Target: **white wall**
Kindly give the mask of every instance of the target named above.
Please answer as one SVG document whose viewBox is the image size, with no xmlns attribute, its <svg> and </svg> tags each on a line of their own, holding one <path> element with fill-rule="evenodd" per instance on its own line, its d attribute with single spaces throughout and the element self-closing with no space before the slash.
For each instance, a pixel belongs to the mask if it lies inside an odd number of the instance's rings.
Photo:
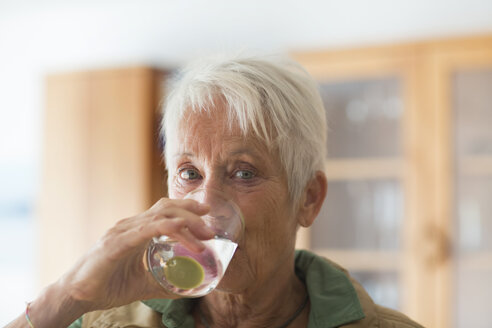
<svg viewBox="0 0 492 328">
<path fill-rule="evenodd" d="M 246 49 L 263 52 L 284 52 L 295 49 L 339 47 L 461 35 L 492 33 L 492 0 L 415 0 L 411 1 L 389 0 L 270 0 L 231 1 L 227 0 L 84 0 L 0 0 L 0 200 L 9 201 L 17 191 L 28 193 L 36 189 L 36 174 L 39 170 L 43 100 L 42 93 L 42 78 L 47 72 L 109 66 L 121 66 L 133 64 L 147 64 L 168 67 L 175 66 L 201 54 L 222 50 Z M 24 306 L 21 301 L 33 297 L 34 289 L 17 294 L 14 300 L 8 295 L 2 304 L 16 304 L 10 311 L 16 311 Z M 13 168 L 25 172 L 23 186 L 8 172 Z M 22 241 L 24 237 L 19 234 L 11 239 Z M 12 250 L 0 249 L 0 256 Z M 30 254 L 23 254 L 30 261 Z"/>
<path fill-rule="evenodd" d="M 42 98 L 41 83 L 45 72 L 104 66 L 119 66 L 134 63 L 145 63 L 163 66 L 172 66 L 202 54 L 219 50 L 248 49 L 271 52 L 281 52 L 293 49 L 334 47 L 492 32 L 492 1 L 488 0 L 345 0 L 341 1 L 315 0 L 255 0 L 241 1 L 219 0 L 64 0 L 0 0 L 0 132 L 0 163 L 17 157 L 23 160 L 36 160 L 39 156 L 39 133 Z"/>
</svg>

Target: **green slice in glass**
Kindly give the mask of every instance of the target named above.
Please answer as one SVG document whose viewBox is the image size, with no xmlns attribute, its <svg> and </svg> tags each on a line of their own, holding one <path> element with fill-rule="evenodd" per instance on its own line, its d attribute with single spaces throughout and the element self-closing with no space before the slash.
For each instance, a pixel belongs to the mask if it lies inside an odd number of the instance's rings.
<svg viewBox="0 0 492 328">
<path fill-rule="evenodd" d="M 191 289 L 199 286 L 203 282 L 204 278 L 204 270 L 201 264 L 194 259 L 189 257 L 183 256 L 176 256 L 167 261 L 164 267 L 164 275 L 167 281 L 171 284 L 178 288 L 183 289 Z"/>
</svg>

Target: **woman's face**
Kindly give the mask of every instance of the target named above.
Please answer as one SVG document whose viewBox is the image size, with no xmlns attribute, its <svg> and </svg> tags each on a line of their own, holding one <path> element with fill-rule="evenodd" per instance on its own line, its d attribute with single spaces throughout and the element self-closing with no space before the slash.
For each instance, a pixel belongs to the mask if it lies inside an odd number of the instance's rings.
<svg viewBox="0 0 492 328">
<path fill-rule="evenodd" d="M 268 150 L 266 146 L 255 137 L 243 137 L 238 127 L 228 128 L 225 119 L 225 111 L 219 106 L 212 115 L 204 114 L 190 114 L 185 117 L 177 133 L 167 144 L 168 149 L 169 191 L 170 198 L 182 198 L 189 192 L 198 188 L 212 188 L 220 190 L 229 195 L 241 209 L 245 220 L 245 234 L 224 277 L 219 286 L 220 290 L 236 293 L 246 291 L 251 287 L 260 285 L 285 273 L 286 268 L 292 270 L 291 256 L 295 245 L 296 221 L 289 196 L 286 177 L 276 153 Z"/>
</svg>

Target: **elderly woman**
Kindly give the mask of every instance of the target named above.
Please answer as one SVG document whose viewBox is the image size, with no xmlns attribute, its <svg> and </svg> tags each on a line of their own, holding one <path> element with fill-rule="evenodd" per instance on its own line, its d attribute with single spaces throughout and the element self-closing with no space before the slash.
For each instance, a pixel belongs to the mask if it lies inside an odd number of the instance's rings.
<svg viewBox="0 0 492 328">
<path fill-rule="evenodd" d="M 10 327 L 184 327 L 421 327 L 401 314 L 374 304 L 362 287 L 337 265 L 310 252 L 294 250 L 297 230 L 300 226 L 309 227 L 316 218 L 326 195 L 327 180 L 323 171 L 326 143 L 325 112 L 315 83 L 299 66 L 292 62 L 257 58 L 212 59 L 192 65 L 182 73 L 166 103 L 163 127 L 166 142 L 165 156 L 168 172 L 169 199 L 164 197 L 146 212 L 120 221 L 101 238 L 100 242 L 69 271 L 27 306 L 27 312 L 12 323 Z M 180 298 L 161 287 L 146 269 L 143 258 L 150 239 L 162 235 L 171 236 L 196 253 L 204 249 L 202 241 L 212 238 L 213 233 L 199 218 L 210 210 L 207 206 L 182 197 L 196 188 L 218 189 L 229 195 L 241 209 L 245 222 L 245 233 L 224 276 L 216 290 L 201 298 Z"/>
</svg>

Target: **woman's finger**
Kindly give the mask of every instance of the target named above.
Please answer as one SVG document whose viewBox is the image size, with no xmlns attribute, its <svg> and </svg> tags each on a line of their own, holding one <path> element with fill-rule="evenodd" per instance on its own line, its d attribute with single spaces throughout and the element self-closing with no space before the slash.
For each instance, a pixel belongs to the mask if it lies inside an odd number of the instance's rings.
<svg viewBox="0 0 492 328">
<path fill-rule="evenodd" d="M 196 253 L 202 252 L 205 248 L 205 246 L 202 241 L 198 240 L 190 231 L 187 227 L 186 227 L 177 232 L 173 237 L 178 240 L 179 240 L 184 247 Z"/>
<path fill-rule="evenodd" d="M 136 226 L 131 229 L 129 229 L 121 235 L 121 242 L 128 247 L 135 247 L 150 240 L 151 238 L 163 235 L 175 238 L 180 241 L 182 230 L 186 229 L 189 233 L 185 233 L 188 242 L 191 242 L 202 247 L 200 240 L 204 240 L 211 239 L 214 235 L 214 233 L 198 216 L 191 219 L 177 218 L 168 219 L 170 218 L 156 219 L 155 217 L 152 221 L 142 222 L 140 226 Z"/>
<path fill-rule="evenodd" d="M 174 208 L 182 208 L 198 215 L 204 215 L 210 210 L 210 206 L 206 204 L 199 203 L 198 201 L 191 199 L 174 199 L 162 198 L 152 206 L 150 210 L 152 212 L 159 212 L 163 210 Z"/>
</svg>

